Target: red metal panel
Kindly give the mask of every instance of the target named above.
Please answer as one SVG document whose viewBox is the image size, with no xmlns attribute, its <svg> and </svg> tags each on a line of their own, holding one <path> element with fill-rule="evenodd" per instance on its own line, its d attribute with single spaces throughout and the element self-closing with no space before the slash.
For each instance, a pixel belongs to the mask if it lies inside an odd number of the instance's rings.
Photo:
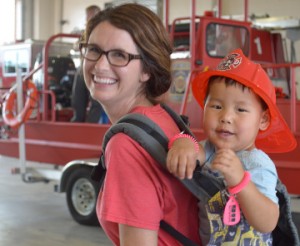
<svg viewBox="0 0 300 246">
<path fill-rule="evenodd" d="M 257 62 L 270 63 L 275 63 L 276 61 L 273 46 L 271 33 L 268 31 L 255 29 L 251 29 L 251 48 L 250 59 L 251 59 Z"/>
<path fill-rule="evenodd" d="M 43 122 L 28 122 L 25 127 L 26 139 L 26 160 L 43 162 L 60 165 L 64 165 L 70 161 L 77 159 L 89 158 L 97 158 L 100 156 L 102 139 L 109 125 L 90 124 L 86 123 L 81 124 L 77 123 Z M 4 155 L 17 158 L 19 157 L 19 141 L 16 132 L 7 139 L 0 139 L 0 144 L 1 154 Z"/>
</svg>

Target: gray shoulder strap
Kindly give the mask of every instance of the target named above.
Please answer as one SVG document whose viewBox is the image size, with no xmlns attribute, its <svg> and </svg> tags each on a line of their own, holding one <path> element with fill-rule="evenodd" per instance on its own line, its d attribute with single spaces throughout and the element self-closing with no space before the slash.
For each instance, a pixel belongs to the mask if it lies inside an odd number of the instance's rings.
<svg viewBox="0 0 300 246">
<path fill-rule="evenodd" d="M 277 196 L 279 200 L 279 207 L 280 211 L 279 218 L 276 228 L 274 229 L 272 233 L 273 237 L 273 245 L 278 246 L 291 245 L 295 246 L 299 246 L 300 244 L 297 228 L 293 220 L 292 216 L 290 200 L 290 197 L 286 188 L 284 184 L 278 179 L 276 187 Z"/>
<path fill-rule="evenodd" d="M 167 148 L 166 147 L 168 143 L 168 139 L 160 127 L 156 125 L 153 121 L 146 117 L 140 114 L 129 114 L 119 120 L 116 124 L 112 125 L 105 135 L 104 140 L 102 146 L 103 151 L 111 137 L 118 133 L 123 133 L 127 135 L 133 139 L 137 142 L 158 162 L 163 165 L 165 165 L 165 160 L 167 152 Z"/>
</svg>

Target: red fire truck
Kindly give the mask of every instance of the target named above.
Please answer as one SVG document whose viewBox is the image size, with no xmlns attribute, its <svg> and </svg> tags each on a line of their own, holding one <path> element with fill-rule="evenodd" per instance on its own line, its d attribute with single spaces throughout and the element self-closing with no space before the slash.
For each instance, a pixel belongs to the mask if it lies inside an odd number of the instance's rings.
<svg viewBox="0 0 300 246">
<path fill-rule="evenodd" d="M 295 62 L 295 50 L 291 49 L 293 59 L 291 63 L 287 61 L 287 50 L 282 34 L 282 25 L 278 22 L 275 29 L 268 26 L 266 20 L 258 20 L 248 21 L 247 15 L 248 1 L 245 0 L 245 20 L 235 20 L 221 17 L 222 10 L 219 6 L 217 17 L 211 12 L 206 12 L 202 17 L 195 14 L 195 0 L 191 0 L 192 8 L 190 16 L 177 18 L 169 25 L 168 12 L 166 12 L 166 25 L 169 29 L 174 48 L 172 56 L 172 68 L 173 84 L 169 92 L 169 99 L 168 104 L 179 113 L 188 115 L 192 130 L 200 140 L 205 137 L 202 128 L 202 110 L 193 97 L 190 88 L 190 83 L 197 73 L 214 68 L 227 53 L 236 48 L 241 48 L 249 58 L 263 65 L 275 85 L 277 93 L 277 104 L 295 136 L 299 145 L 293 152 L 282 154 L 270 154 L 276 165 L 280 179 L 285 183 L 290 194 L 300 194 L 300 122 L 297 116 L 300 112 L 299 100 L 296 96 L 296 72 L 300 64 Z M 90 179 L 90 173 L 100 154 L 102 139 L 110 124 L 71 123 L 72 110 L 68 104 L 57 107 L 57 94 L 51 90 L 49 68 L 49 48 L 52 42 L 57 38 L 68 36 L 67 34 L 59 34 L 50 38 L 43 48 L 43 60 L 32 72 L 29 67 L 24 70 L 24 79 L 32 79 L 39 70 L 42 75 L 38 89 L 37 112 L 35 118 L 31 118 L 19 127 L 24 129 L 24 144 L 26 160 L 50 164 L 54 168 L 35 168 L 27 166 L 23 169 L 22 176 L 25 182 L 58 180 L 57 191 L 66 192 L 68 206 L 71 214 L 78 223 L 85 224 L 97 224 L 95 213 L 96 198 L 100 187 Z M 20 158 L 19 138 L 20 134 L 18 129 L 9 127 L 2 121 L 1 125 L 0 146 L 0 154 L 11 157 Z M 290 37 L 291 45 L 295 42 L 293 32 L 299 31 L 299 26 L 290 24 L 286 35 Z M 2 62 L 2 85 L 6 84 L 4 76 L 3 61 Z M 169 1 L 165 0 L 166 8 L 169 9 Z M 285 24 L 291 20 L 284 20 Z"/>
</svg>

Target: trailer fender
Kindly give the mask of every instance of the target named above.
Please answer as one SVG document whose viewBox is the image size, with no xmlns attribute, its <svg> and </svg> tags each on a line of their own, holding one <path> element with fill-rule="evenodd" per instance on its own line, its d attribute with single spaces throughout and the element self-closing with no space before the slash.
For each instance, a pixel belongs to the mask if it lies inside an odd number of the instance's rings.
<svg viewBox="0 0 300 246">
<path fill-rule="evenodd" d="M 96 166 L 98 161 L 97 160 L 93 161 L 81 160 L 75 160 L 66 164 L 62 170 L 62 173 L 60 181 L 58 186 L 56 186 L 55 191 L 61 193 L 66 192 L 66 187 L 71 174 L 76 170 L 79 169 L 83 168 L 87 168 L 91 171 L 93 167 Z"/>
</svg>

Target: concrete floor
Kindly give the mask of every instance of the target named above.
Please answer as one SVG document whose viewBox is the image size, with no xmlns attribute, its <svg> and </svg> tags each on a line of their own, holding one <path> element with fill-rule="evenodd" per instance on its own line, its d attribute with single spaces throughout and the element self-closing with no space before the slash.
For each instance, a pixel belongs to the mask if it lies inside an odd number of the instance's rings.
<svg viewBox="0 0 300 246">
<path fill-rule="evenodd" d="M 80 225 L 74 221 L 69 213 L 66 203 L 65 193 L 62 194 L 54 192 L 53 183 L 35 183 L 27 184 L 22 181 L 20 175 L 11 175 L 10 168 L 18 166 L 18 160 L 0 156 L 0 246 L 86 246 L 112 246 L 112 245 L 100 227 L 92 227 Z"/>
<path fill-rule="evenodd" d="M 24 183 L 21 179 L 20 175 L 11 175 L 11 168 L 16 167 L 20 164 L 17 159 L 0 156 L 0 246 L 16 245 L 21 246 L 109 246 L 113 245 L 109 241 L 100 227 L 91 227 L 79 225 L 72 219 L 67 207 L 65 194 L 55 193 L 53 187 L 55 183 L 52 182 L 47 184 L 41 182 L 28 184 Z M 291 198 L 292 209 L 295 213 L 294 215 L 297 222 L 298 232 L 300 229 L 300 198 Z"/>
</svg>

